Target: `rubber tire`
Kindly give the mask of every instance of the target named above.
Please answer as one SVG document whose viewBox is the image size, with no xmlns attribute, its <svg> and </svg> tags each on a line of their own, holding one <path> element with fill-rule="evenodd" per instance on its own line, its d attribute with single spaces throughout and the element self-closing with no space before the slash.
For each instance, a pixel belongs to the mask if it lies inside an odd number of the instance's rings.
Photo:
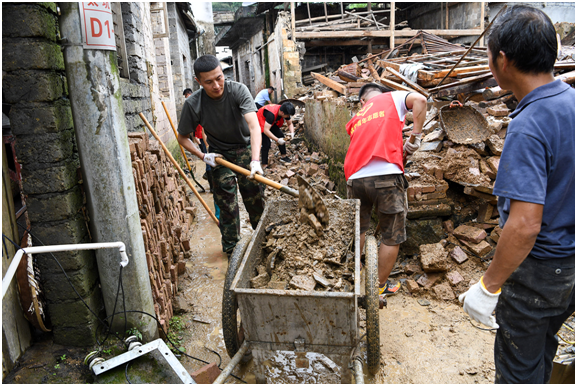
<svg viewBox="0 0 577 386">
<path fill-rule="evenodd" d="M 241 238 L 235 247 L 230 257 L 227 271 L 224 283 L 223 291 L 222 312 L 222 324 L 224 341 L 229 357 L 232 358 L 238 351 L 242 343 L 239 337 L 239 331 L 237 323 L 237 315 L 238 305 L 235 292 L 230 289 L 235 276 L 240 265 L 243 257 L 250 242 L 251 236 L 248 235 Z"/>
<path fill-rule="evenodd" d="M 376 240 L 374 236 L 367 236 L 365 244 L 366 267 L 365 278 L 366 314 L 366 328 L 367 350 L 367 363 L 370 374 L 375 375 L 378 371 L 380 367 L 380 341 L 379 318 L 379 293 L 378 264 L 378 250 Z"/>
</svg>

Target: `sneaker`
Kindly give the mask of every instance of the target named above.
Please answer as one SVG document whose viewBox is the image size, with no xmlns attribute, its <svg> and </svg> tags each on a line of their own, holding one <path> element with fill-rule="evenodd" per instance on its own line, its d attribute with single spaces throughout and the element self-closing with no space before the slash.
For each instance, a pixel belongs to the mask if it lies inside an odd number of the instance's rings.
<svg viewBox="0 0 577 386">
<path fill-rule="evenodd" d="M 379 295 L 381 296 L 392 295 L 396 293 L 397 293 L 401 286 L 401 285 L 400 281 L 394 284 L 389 281 L 387 281 L 384 285 L 379 287 Z"/>
<path fill-rule="evenodd" d="M 290 163 L 292 162 L 290 158 L 287 156 L 286 156 L 282 158 L 281 157 L 280 161 L 286 163 Z"/>
<path fill-rule="evenodd" d="M 204 180 L 208 180 L 208 177 L 206 172 L 205 172 L 202 177 Z"/>
</svg>

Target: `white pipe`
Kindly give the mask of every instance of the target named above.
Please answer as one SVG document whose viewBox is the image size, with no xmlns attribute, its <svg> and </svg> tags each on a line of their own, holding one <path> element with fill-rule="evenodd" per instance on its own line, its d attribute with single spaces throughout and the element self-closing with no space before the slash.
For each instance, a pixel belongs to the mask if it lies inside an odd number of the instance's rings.
<svg viewBox="0 0 577 386">
<path fill-rule="evenodd" d="M 223 384 L 226 379 L 232 372 L 237 364 L 238 364 L 249 348 L 249 343 L 245 340 L 241 346 L 239 350 L 233 357 L 227 366 L 223 369 L 221 373 L 213 383 L 214 384 Z"/>
<path fill-rule="evenodd" d="M 2 281 L 2 297 L 3 299 L 15 274 L 22 257 L 25 253 L 30 254 L 56 252 L 80 250 L 88 250 L 114 248 L 118 248 L 121 255 L 120 265 L 124 267 L 128 264 L 129 260 L 126 252 L 126 248 L 124 242 L 111 242 L 107 243 L 98 243 L 76 244 L 45 246 L 30 247 L 23 249 L 19 249 L 16 253 Z"/>
</svg>

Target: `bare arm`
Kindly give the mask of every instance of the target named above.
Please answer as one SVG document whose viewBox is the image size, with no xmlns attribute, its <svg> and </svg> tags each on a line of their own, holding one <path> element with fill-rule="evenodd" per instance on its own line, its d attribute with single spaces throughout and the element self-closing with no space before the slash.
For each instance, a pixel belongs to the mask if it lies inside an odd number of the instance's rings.
<svg viewBox="0 0 577 386">
<path fill-rule="evenodd" d="M 532 249 L 541 228 L 543 209 L 543 205 L 514 200 L 511 200 L 510 214 L 504 227 L 496 249 L 494 257 L 483 278 L 483 282 L 488 291 L 494 293 L 498 291 L 506 280 L 513 272 L 524 260 Z"/>
<path fill-rule="evenodd" d="M 427 110 L 427 102 L 426 98 L 422 95 L 417 93 L 410 93 L 406 98 L 406 104 L 407 108 L 413 110 L 413 128 L 412 133 L 417 134 L 422 133 L 423 126 L 425 122 Z"/>
<path fill-rule="evenodd" d="M 260 154 L 262 138 L 261 137 L 261 131 L 256 112 L 250 112 L 246 114 L 245 113 L 244 117 L 248 125 L 250 131 L 251 143 L 251 152 L 252 160 L 255 161 L 260 160 Z"/>
<path fill-rule="evenodd" d="M 294 133 L 295 130 L 291 119 L 290 119 L 288 120 L 287 121 L 287 125 L 290 133 Z"/>
<path fill-rule="evenodd" d="M 268 137 L 275 142 L 278 142 L 279 138 L 276 137 L 270 130 L 270 128 L 273 126 L 267 122 L 265 122 L 264 127 L 264 134 Z"/>
<path fill-rule="evenodd" d="M 177 139 L 180 145 L 185 149 L 202 160 L 203 158 L 204 160 L 204 155 L 197 146 L 195 146 L 188 136 L 184 136 L 179 133 L 178 132 L 178 137 Z"/>
</svg>

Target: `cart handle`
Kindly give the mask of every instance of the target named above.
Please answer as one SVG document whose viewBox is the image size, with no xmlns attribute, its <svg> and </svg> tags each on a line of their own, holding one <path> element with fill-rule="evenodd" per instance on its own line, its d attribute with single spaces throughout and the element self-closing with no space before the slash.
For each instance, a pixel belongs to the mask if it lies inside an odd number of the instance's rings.
<svg viewBox="0 0 577 386">
<path fill-rule="evenodd" d="M 453 108 L 458 106 L 457 105 L 460 107 L 463 107 L 462 103 L 456 100 L 450 103 L 449 108 Z"/>
</svg>

